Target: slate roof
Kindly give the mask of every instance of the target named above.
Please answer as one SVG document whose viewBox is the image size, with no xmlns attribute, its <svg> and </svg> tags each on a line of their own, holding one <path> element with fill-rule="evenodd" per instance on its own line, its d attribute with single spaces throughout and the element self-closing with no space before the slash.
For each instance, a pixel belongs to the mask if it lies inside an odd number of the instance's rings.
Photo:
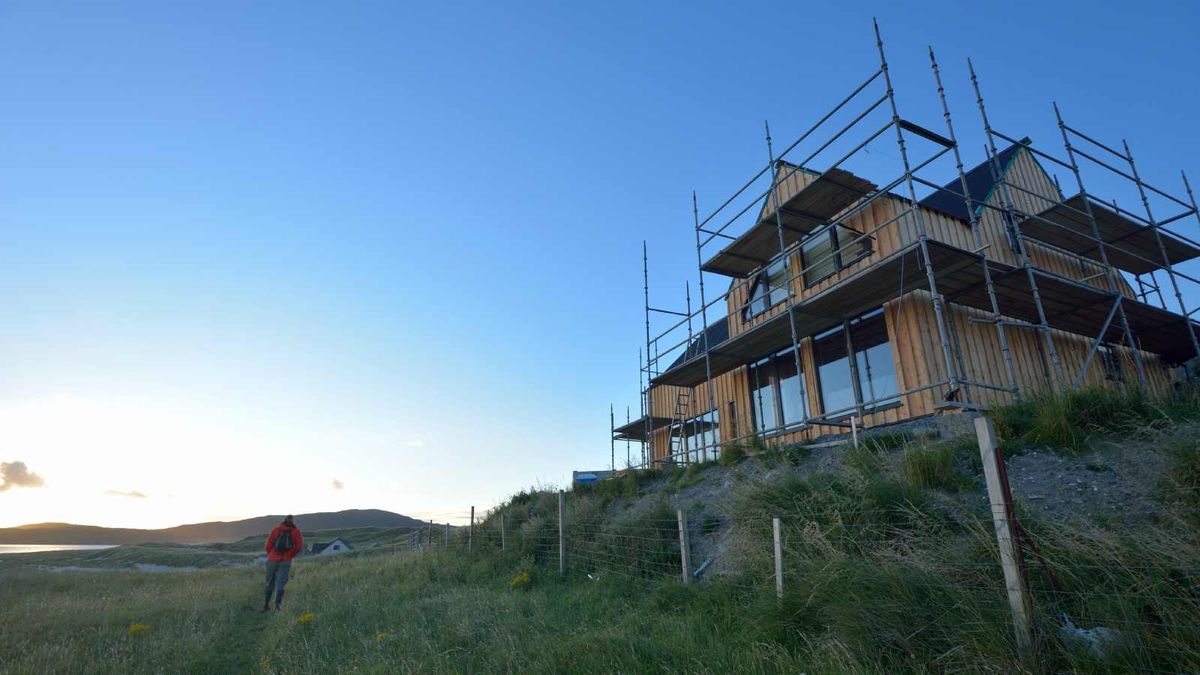
<svg viewBox="0 0 1200 675">
<path fill-rule="evenodd" d="M 920 200 L 920 205 L 956 218 L 969 223 L 970 217 L 962 193 L 962 185 L 956 176 L 941 189 Z M 989 197 L 996 183 L 993 178 L 990 160 L 986 160 L 965 173 L 968 191 L 973 203 L 982 203 Z M 1002 171 L 1006 171 L 1021 145 L 1015 144 L 999 152 L 997 157 Z M 1022 139 L 1021 144 L 1029 144 L 1031 140 L 1027 137 Z"/>
</svg>

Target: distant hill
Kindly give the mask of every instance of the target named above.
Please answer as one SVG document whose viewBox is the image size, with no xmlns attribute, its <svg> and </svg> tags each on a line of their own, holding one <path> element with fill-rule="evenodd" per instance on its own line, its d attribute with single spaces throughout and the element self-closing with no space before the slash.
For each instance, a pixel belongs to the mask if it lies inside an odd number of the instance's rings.
<svg viewBox="0 0 1200 675">
<path fill-rule="evenodd" d="M 284 515 L 268 515 L 237 521 L 196 523 L 161 529 L 110 528 L 59 523 L 42 523 L 0 529 L 0 544 L 128 544 L 161 543 L 199 544 L 238 541 L 247 537 L 265 535 L 283 519 Z M 384 510 L 368 509 L 304 514 L 295 515 L 296 524 L 303 530 L 337 530 L 362 527 L 403 528 L 422 527 L 425 523 L 413 518 Z"/>
</svg>

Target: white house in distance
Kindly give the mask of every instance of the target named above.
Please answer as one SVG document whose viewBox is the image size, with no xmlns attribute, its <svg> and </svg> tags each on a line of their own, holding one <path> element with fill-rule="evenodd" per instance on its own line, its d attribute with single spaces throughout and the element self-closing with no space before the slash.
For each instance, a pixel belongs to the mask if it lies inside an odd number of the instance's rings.
<svg viewBox="0 0 1200 675">
<path fill-rule="evenodd" d="M 350 545 L 341 538 L 337 538 L 328 543 L 313 543 L 309 553 L 315 555 L 329 555 L 341 553 L 353 549 Z"/>
</svg>

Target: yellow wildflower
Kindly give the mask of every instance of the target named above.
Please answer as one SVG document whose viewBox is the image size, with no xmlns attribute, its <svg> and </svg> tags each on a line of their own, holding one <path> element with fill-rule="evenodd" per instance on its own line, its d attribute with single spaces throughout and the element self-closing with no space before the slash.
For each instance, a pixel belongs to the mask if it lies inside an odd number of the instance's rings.
<svg viewBox="0 0 1200 675">
<path fill-rule="evenodd" d="M 513 590 L 518 589 L 527 588 L 531 582 L 531 577 L 528 571 L 522 571 L 511 581 L 510 585 Z"/>
<path fill-rule="evenodd" d="M 306 624 L 312 622 L 316 617 L 315 613 L 309 612 L 300 615 L 297 619 L 298 623 L 302 624 Z"/>
<path fill-rule="evenodd" d="M 376 639 L 381 642 L 389 637 L 389 633 L 385 631 L 381 631 L 376 633 Z"/>
<path fill-rule="evenodd" d="M 151 626 L 149 624 L 133 623 L 128 628 L 128 635 L 133 636 L 140 635 L 146 633 L 150 630 Z"/>
</svg>

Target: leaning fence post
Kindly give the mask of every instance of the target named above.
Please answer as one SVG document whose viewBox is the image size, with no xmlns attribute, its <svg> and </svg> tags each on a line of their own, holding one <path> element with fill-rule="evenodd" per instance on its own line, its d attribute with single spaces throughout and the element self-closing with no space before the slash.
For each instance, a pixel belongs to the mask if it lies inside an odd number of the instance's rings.
<svg viewBox="0 0 1200 675">
<path fill-rule="evenodd" d="M 560 489 L 558 496 L 558 527 L 559 549 L 559 567 L 560 575 L 565 575 L 566 567 L 566 544 L 564 530 L 565 498 L 564 491 Z"/>
<path fill-rule="evenodd" d="M 505 518 L 504 514 L 500 514 L 499 519 L 500 534 L 501 544 L 501 548 L 502 552 L 506 550 L 506 541 Z"/>
<path fill-rule="evenodd" d="M 689 543 L 685 516 L 682 509 L 677 509 L 677 515 L 681 556 L 681 561 L 683 582 L 688 585 L 691 581 L 691 573 Z"/>
<path fill-rule="evenodd" d="M 1019 542 L 1013 536 L 1015 521 L 1011 494 L 1003 461 L 998 449 L 993 425 L 989 417 L 979 416 L 974 421 L 983 466 L 986 485 L 1008 597 L 1012 612 L 1016 643 L 1019 655 L 1023 660 L 1028 657 L 1032 641 L 1031 629 L 1032 601 L 1023 568 Z"/>
<path fill-rule="evenodd" d="M 470 525 L 468 533 L 468 552 L 473 552 L 473 535 L 475 527 L 475 507 L 471 505 L 470 512 Z"/>
<path fill-rule="evenodd" d="M 774 517 L 772 520 L 774 551 L 775 579 L 777 599 L 782 600 L 783 596 L 783 576 L 782 553 L 781 522 L 778 517 Z"/>
</svg>

